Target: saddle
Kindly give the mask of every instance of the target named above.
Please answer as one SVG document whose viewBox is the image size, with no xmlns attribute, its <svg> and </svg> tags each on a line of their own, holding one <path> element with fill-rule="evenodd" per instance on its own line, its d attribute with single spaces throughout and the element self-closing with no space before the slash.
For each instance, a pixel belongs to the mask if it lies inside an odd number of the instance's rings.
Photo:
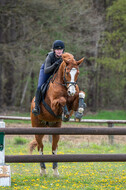
<svg viewBox="0 0 126 190">
<path fill-rule="evenodd" d="M 53 76 L 50 76 L 48 80 L 41 86 L 41 88 L 42 100 L 44 98 L 45 100 L 45 96 L 47 91 L 48 90 L 50 81 L 53 79 L 54 80 L 52 81 L 56 80 L 52 78 L 54 77 L 54 75 L 58 70 L 60 66 L 60 64 L 59 64 L 54 71 L 52 75 Z"/>
<path fill-rule="evenodd" d="M 46 93 L 49 87 L 49 83 L 52 77 L 51 77 L 41 86 L 41 90 L 42 98 L 41 100 L 45 99 Z"/>
</svg>

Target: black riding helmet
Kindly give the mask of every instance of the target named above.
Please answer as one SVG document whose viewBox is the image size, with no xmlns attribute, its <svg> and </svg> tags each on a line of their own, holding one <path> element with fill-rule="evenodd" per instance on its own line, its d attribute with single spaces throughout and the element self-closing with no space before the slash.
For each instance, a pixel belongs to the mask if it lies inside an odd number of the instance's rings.
<svg viewBox="0 0 126 190">
<path fill-rule="evenodd" d="M 65 49 L 65 47 L 64 42 L 60 40 L 56 40 L 55 42 L 54 40 L 53 47 L 52 45 L 53 50 L 58 49 Z"/>
</svg>

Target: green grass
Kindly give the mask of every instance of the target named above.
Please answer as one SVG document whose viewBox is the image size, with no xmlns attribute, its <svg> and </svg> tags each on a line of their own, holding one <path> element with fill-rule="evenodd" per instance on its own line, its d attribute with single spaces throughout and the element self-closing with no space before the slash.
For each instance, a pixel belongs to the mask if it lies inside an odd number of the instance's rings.
<svg viewBox="0 0 126 190">
<path fill-rule="evenodd" d="M 23 138 L 19 136 L 20 137 L 15 137 L 14 140 L 14 144 L 18 145 L 21 144 L 26 144 L 27 143 L 27 139 L 25 138 Z"/>
<path fill-rule="evenodd" d="M 101 111 L 100 111 L 97 113 L 88 115 L 88 114 L 84 116 L 84 119 L 102 119 L 117 120 L 126 120 L 126 111 L 122 110 L 109 111 L 103 110 Z"/>
<path fill-rule="evenodd" d="M 30 117 L 30 111 L 28 112 L 23 112 L 25 113 L 19 112 L 15 111 L 17 112 L 13 111 L 10 115 L 9 113 L 8 116 L 15 116 L 19 117 L 17 116 L 21 117 L 19 116 L 26 117 Z"/>
<path fill-rule="evenodd" d="M 30 117 L 30 112 L 28 113 L 14 112 L 11 113 L 13 114 L 9 114 L 6 116 L 10 116 L 21 117 Z M 20 124 L 25 123 L 23 124 L 27 123 L 31 123 L 31 121 L 19 120 L 7 120 L 9 119 L 5 120 L 7 119 L 3 120 L 7 123 L 19 123 Z"/>
<path fill-rule="evenodd" d="M 52 163 L 46 163 L 48 173 L 47 177 L 41 177 L 39 174 L 39 163 L 25 163 L 11 164 L 11 187 L 0 187 L 0 189 L 4 189 L 9 190 L 13 189 L 24 190 L 24 189 L 29 190 L 41 190 L 46 189 L 57 190 L 61 189 L 62 190 L 77 190 L 75 189 L 84 190 L 126 190 L 126 162 L 102 162 L 93 162 L 89 163 L 59 163 L 59 169 L 60 177 L 58 178 L 53 177 L 52 167 Z M 126 153 L 126 145 L 117 144 L 109 145 L 106 143 L 100 145 L 91 143 L 90 144 L 82 143 L 80 144 L 64 140 L 59 142 L 58 154 L 83 154 L 94 153 L 92 154 L 99 153 Z M 6 155 L 17 155 L 28 154 L 28 147 L 29 141 L 27 144 L 19 145 L 15 144 L 13 139 L 6 138 Z M 51 143 L 45 142 L 44 154 L 51 154 Z M 38 154 L 37 149 L 32 154 Z"/>
</svg>

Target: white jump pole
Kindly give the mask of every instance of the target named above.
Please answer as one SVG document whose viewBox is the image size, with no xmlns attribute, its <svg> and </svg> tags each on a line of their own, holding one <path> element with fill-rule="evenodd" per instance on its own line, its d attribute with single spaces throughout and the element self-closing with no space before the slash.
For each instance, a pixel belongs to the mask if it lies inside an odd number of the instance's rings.
<svg viewBox="0 0 126 190">
<path fill-rule="evenodd" d="M 0 135 L 0 186 L 11 186 L 11 175 L 10 166 L 5 164 L 5 138 L 4 133 L 1 132 Z M 2 121 L 0 121 L 0 128 L 5 128 L 5 123 Z"/>
</svg>

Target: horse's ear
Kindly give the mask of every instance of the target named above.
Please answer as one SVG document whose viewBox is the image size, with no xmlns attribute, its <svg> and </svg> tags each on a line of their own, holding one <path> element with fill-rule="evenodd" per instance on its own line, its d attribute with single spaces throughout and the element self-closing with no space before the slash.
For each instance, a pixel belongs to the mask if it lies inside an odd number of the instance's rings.
<svg viewBox="0 0 126 190">
<path fill-rule="evenodd" d="M 83 62 L 85 58 L 83 58 L 78 61 L 76 61 L 77 65 L 79 65 Z"/>
</svg>

